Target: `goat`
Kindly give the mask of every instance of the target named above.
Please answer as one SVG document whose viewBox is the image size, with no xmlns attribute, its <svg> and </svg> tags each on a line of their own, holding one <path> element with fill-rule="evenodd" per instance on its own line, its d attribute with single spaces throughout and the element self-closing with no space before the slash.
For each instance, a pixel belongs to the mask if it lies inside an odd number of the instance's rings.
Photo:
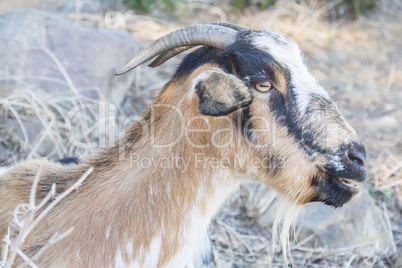
<svg viewBox="0 0 402 268">
<path fill-rule="evenodd" d="M 278 192 L 286 200 L 297 207 L 316 200 L 335 207 L 341 206 L 359 193 L 359 184 L 365 179 L 367 172 L 364 166 L 365 148 L 327 93 L 312 76 L 305 65 L 298 46 L 278 34 L 266 30 L 256 31 L 235 24 L 218 23 L 202 25 L 192 25 L 167 34 L 154 42 L 139 54 L 117 74 L 123 74 L 153 58 L 150 65 L 154 67 L 190 48 L 202 46 L 186 56 L 171 79 L 161 90 L 144 112 L 141 119 L 131 125 L 116 146 L 100 150 L 75 165 L 64 165 L 43 160 L 28 160 L 13 167 L 0 177 L 0 237 L 4 236 L 12 218 L 11 213 L 16 206 L 29 200 L 29 191 L 36 173 L 42 167 L 36 198 L 42 200 L 54 182 L 59 193 L 70 186 L 90 167 L 94 169 L 78 190 L 63 199 L 28 237 L 22 250 L 30 257 L 44 246 L 52 235 L 76 226 L 72 233 L 48 249 L 37 265 L 44 267 L 186 267 L 206 265 L 213 267 L 214 263 L 209 239 L 205 235 L 208 224 L 226 198 L 237 189 L 240 179 L 247 178 L 262 182 Z M 151 163 L 157 163 L 156 168 L 151 168 Z"/>
</svg>

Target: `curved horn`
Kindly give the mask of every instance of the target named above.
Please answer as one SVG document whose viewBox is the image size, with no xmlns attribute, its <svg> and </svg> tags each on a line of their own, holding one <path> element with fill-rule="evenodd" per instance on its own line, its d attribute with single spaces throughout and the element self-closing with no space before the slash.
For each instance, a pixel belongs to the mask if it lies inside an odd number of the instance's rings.
<svg viewBox="0 0 402 268">
<path fill-rule="evenodd" d="M 131 70 L 158 55 L 174 48 L 185 46 L 205 45 L 213 47 L 218 49 L 223 50 L 235 41 L 237 31 L 217 25 L 193 25 L 177 30 L 159 38 L 141 52 L 119 71 L 115 75 L 121 75 Z"/>
<path fill-rule="evenodd" d="M 245 27 L 240 25 L 227 22 L 215 22 L 213 23 L 209 23 L 212 25 L 216 25 L 225 27 L 233 29 L 237 31 L 247 31 L 251 30 Z"/>
<path fill-rule="evenodd" d="M 184 47 L 179 47 L 175 48 L 157 56 L 148 66 L 153 68 L 158 66 L 162 64 L 166 61 L 175 56 L 195 46 L 182 46 Z M 237 31 L 249 31 L 249 29 L 240 25 L 235 24 L 226 22 L 217 22 L 213 23 L 210 23 L 210 25 L 216 25 L 225 27 L 233 29 Z"/>
<path fill-rule="evenodd" d="M 162 64 L 166 61 L 175 56 L 195 46 L 184 46 L 180 47 L 174 48 L 164 53 L 157 56 L 148 66 L 153 68 L 158 66 Z"/>
</svg>

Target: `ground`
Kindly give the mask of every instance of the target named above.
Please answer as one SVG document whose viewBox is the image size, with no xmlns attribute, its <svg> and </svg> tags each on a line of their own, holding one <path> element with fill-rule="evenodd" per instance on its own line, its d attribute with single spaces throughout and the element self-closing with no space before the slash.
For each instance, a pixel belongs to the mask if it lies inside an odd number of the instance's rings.
<svg viewBox="0 0 402 268">
<path fill-rule="evenodd" d="M 402 2 L 397 0 L 390 1 L 382 0 L 374 10 L 364 12 L 357 20 L 330 20 L 328 12 L 331 8 L 331 2 L 326 6 L 314 1 L 300 1 L 300 5 L 292 1 L 278 1 L 275 6 L 265 11 L 257 11 L 252 8 L 244 10 L 242 14 L 230 12 L 216 5 L 192 4 L 182 7 L 169 19 L 159 19 L 139 17 L 132 14 L 115 11 L 105 14 L 91 14 L 75 13 L 64 15 L 69 18 L 79 20 L 94 27 L 126 28 L 144 43 L 148 43 L 158 37 L 174 29 L 193 23 L 205 23 L 218 20 L 226 20 L 255 29 L 269 29 L 297 42 L 306 56 L 306 61 L 312 72 L 335 100 L 342 112 L 365 144 L 368 154 L 369 179 L 365 185 L 375 200 L 377 205 L 386 211 L 390 222 L 397 252 L 391 252 L 385 255 L 360 256 L 351 249 L 344 252 L 332 252 L 322 248 L 306 247 L 291 243 L 294 267 L 402 267 L 402 139 L 402 71 Z M 247 198 L 244 194 L 239 193 L 232 197 L 216 218 L 210 228 L 215 245 L 223 265 L 233 264 L 233 267 L 282 267 L 286 265 L 279 247 L 272 253 L 271 230 L 258 224 L 253 217 L 248 217 L 246 206 Z M 25 158 L 28 153 L 9 129 L 3 128 L 0 123 L 0 162 L 9 164 Z M 135 87 L 136 93 L 128 96 L 124 104 L 126 113 L 139 113 L 158 88 L 139 82 Z M 162 64 L 163 80 L 174 71 Z"/>
</svg>

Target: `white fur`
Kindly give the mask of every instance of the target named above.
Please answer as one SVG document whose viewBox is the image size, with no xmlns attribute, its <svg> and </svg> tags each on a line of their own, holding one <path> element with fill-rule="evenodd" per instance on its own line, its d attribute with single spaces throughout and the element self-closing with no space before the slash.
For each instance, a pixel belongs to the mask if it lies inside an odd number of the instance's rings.
<svg viewBox="0 0 402 268">
<path fill-rule="evenodd" d="M 171 258 L 168 264 L 164 266 L 168 268 L 185 267 L 194 267 L 204 255 L 210 253 L 208 242 L 208 238 L 206 235 L 208 226 L 212 218 L 217 212 L 228 196 L 238 188 L 238 184 L 234 178 L 235 175 L 226 170 L 217 170 L 214 175 L 212 180 L 214 184 L 212 188 L 215 190 L 211 198 L 206 199 L 206 189 L 202 183 L 198 191 L 196 201 L 192 204 L 193 206 L 191 210 L 181 224 L 181 229 L 177 235 L 178 242 L 181 246 L 176 255 Z M 162 237 L 160 233 L 152 239 L 148 252 L 141 247 L 140 252 L 134 261 L 126 263 L 123 257 L 126 254 L 132 257 L 133 249 L 133 241 L 127 241 L 123 249 L 119 247 L 115 254 L 115 267 L 123 268 L 144 267 L 156 267 L 158 263 L 162 242 Z M 206 202 L 206 212 L 202 214 L 201 209 L 202 202 Z M 160 231 L 163 232 L 163 227 Z"/>
<path fill-rule="evenodd" d="M 275 33 L 264 30 L 261 35 L 256 37 L 253 44 L 258 48 L 265 50 L 280 63 L 284 64 L 289 69 L 292 78 L 291 83 L 294 87 L 297 94 L 298 109 L 303 115 L 310 102 L 312 94 L 316 94 L 326 99 L 330 98 L 327 92 L 318 84 L 316 80 L 309 72 L 305 64 L 297 44 L 289 41 Z"/>
<path fill-rule="evenodd" d="M 331 165 L 335 167 L 336 171 L 341 171 L 345 169 L 345 167 L 341 160 L 340 156 L 338 155 L 334 155 L 330 157 L 329 162 Z"/>
<path fill-rule="evenodd" d="M 118 246 L 115 257 L 115 268 L 128 268 L 153 267 L 157 267 L 160 252 L 161 248 L 161 236 L 157 234 L 152 240 L 149 249 L 146 253 L 142 247 L 141 247 L 139 255 L 136 260 L 131 261 L 129 264 L 124 261 L 122 250 Z M 128 256 L 132 256 L 133 252 L 133 241 L 129 240 L 126 244 L 124 253 L 128 255 Z"/>
<path fill-rule="evenodd" d="M 194 252 L 193 257 L 191 262 L 186 265 L 186 268 L 195 268 L 208 267 L 212 267 L 213 263 L 204 263 L 204 260 L 212 260 L 213 256 L 213 250 L 211 241 L 207 233 L 206 232 L 203 236 L 202 240 L 198 241 L 198 244 L 196 245 L 196 249 Z"/>
<path fill-rule="evenodd" d="M 207 202 L 206 206 L 207 210 L 205 214 L 201 213 L 199 205 L 201 201 L 205 201 L 205 190 L 202 186 L 199 190 L 197 200 L 187 218 L 182 224 L 184 229 L 179 236 L 182 242 L 180 250 L 170 261 L 166 267 L 176 268 L 177 267 L 183 267 L 190 264 L 194 259 L 196 255 L 200 254 L 197 250 L 200 245 L 200 241 L 203 241 L 208 226 L 212 218 L 217 212 L 228 196 L 238 188 L 238 183 L 233 179 L 234 175 L 225 170 L 218 170 L 212 180 L 215 184 L 213 188 L 215 191 L 212 197 L 206 200 Z"/>
<path fill-rule="evenodd" d="M 126 245 L 126 251 L 128 256 L 132 256 L 133 254 L 133 241 L 129 240 Z"/>
<path fill-rule="evenodd" d="M 117 250 L 115 258 L 115 267 L 118 268 L 129 267 L 133 267 L 133 268 L 137 266 L 131 266 L 127 265 L 123 258 L 122 253 L 120 249 L 120 246 Z"/>
<path fill-rule="evenodd" d="M 271 251 L 273 255 L 275 251 L 276 240 L 278 239 L 282 248 L 282 253 L 285 263 L 288 264 L 287 259 L 288 253 L 291 259 L 290 248 L 290 240 L 289 242 L 290 234 L 290 230 L 294 225 L 298 217 L 303 211 L 302 206 L 297 204 L 296 202 L 291 202 L 283 197 L 276 193 L 277 198 L 273 205 L 273 209 L 275 217 L 272 229 L 273 233 L 272 234 L 273 246 Z M 283 226 L 280 229 L 280 224 Z M 293 228 L 293 234 L 295 231 Z M 277 235 L 280 233 L 280 236 Z"/>
</svg>

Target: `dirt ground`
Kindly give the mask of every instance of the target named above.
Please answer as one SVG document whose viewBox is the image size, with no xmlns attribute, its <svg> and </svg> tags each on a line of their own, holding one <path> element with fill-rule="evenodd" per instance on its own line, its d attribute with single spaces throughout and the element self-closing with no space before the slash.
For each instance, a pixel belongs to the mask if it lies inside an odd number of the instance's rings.
<svg viewBox="0 0 402 268">
<path fill-rule="evenodd" d="M 304 248 L 292 243 L 293 266 L 298 267 L 402 267 L 402 78 L 402 0 L 382 0 L 375 10 L 365 12 L 356 20 L 328 20 L 331 4 L 321 5 L 316 1 L 301 1 L 300 5 L 292 1 L 278 1 L 271 9 L 261 12 L 251 8 L 241 14 L 228 12 L 223 8 L 215 5 L 190 3 L 177 11 L 171 19 L 159 19 L 140 17 L 120 11 L 109 12 L 107 21 L 104 14 L 62 14 L 71 19 L 77 19 L 93 27 L 125 28 L 146 44 L 171 30 L 193 23 L 207 23 L 212 21 L 225 20 L 255 29 L 269 29 L 297 42 L 306 56 L 306 61 L 313 73 L 336 101 L 342 112 L 365 144 L 368 156 L 369 179 L 365 185 L 374 198 L 378 206 L 386 208 L 393 234 L 396 250 L 386 255 L 361 256 L 350 249 L 344 252 L 331 252 L 321 248 Z M 247 197 L 238 192 L 228 203 L 214 221 L 210 228 L 216 249 L 219 253 L 223 267 L 286 267 L 279 247 L 272 253 L 271 230 L 258 224 L 253 217 L 248 217 L 246 207 Z M 6 154 L 11 163 L 27 156 L 11 133 L 0 138 L 0 154 Z M 138 91 L 135 98 L 128 97 L 125 105 L 138 106 L 138 109 L 129 108 L 138 112 L 144 107 L 144 99 L 140 104 L 138 95 L 146 99 L 145 104 L 156 90 L 150 90 L 145 86 L 136 86 Z M 174 71 L 166 69 L 166 78 Z M 149 92 L 143 96 L 140 92 Z"/>
</svg>

